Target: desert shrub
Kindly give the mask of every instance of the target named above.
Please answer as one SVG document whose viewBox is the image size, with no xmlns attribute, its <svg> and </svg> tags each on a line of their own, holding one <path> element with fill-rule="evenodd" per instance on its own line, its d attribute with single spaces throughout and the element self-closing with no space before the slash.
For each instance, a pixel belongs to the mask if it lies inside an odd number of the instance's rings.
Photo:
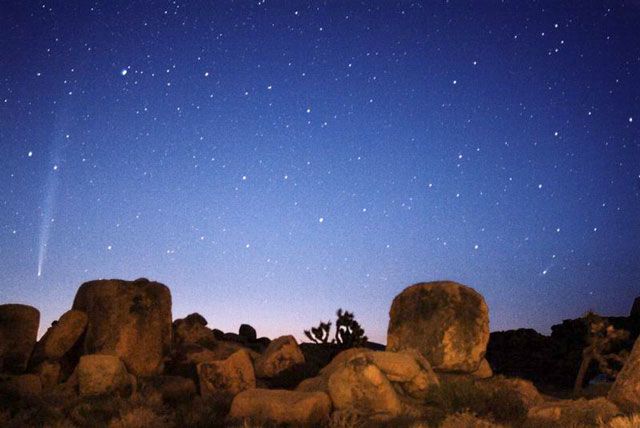
<svg viewBox="0 0 640 428">
<path fill-rule="evenodd" d="M 364 330 L 356 320 L 353 313 L 339 309 L 336 314 L 337 315 L 335 336 L 330 343 L 335 344 L 343 348 L 348 348 L 364 346 L 368 340 Z M 313 342 L 319 344 L 328 344 L 330 335 L 331 322 L 321 322 L 318 327 L 313 327 L 309 330 L 304 330 L 304 334 Z"/>
<path fill-rule="evenodd" d="M 627 416 L 619 416 L 612 419 L 606 423 L 600 421 L 599 426 L 601 428 L 635 428 L 640 427 L 640 414 L 635 414 Z"/>
<path fill-rule="evenodd" d="M 178 427 L 203 428 L 212 428 L 225 427 L 225 419 L 230 407 L 228 400 L 222 400 L 214 398 L 205 398 L 197 396 L 191 400 L 178 404 L 175 409 L 174 424 Z"/>
<path fill-rule="evenodd" d="M 482 419 L 471 413 L 467 412 L 457 413 L 452 415 L 448 415 L 444 420 L 440 426 L 440 428 L 501 428 L 502 426 L 486 420 Z"/>
<path fill-rule="evenodd" d="M 430 389 L 426 400 L 427 404 L 432 405 L 441 412 L 443 416 L 461 413 L 471 413 L 483 418 L 487 418 L 499 423 L 517 423 L 522 421 L 526 418 L 527 410 L 521 400 L 514 394 L 508 390 L 499 388 L 493 389 L 480 387 L 472 380 L 461 380 L 457 381 L 444 382 Z"/>
<path fill-rule="evenodd" d="M 136 407 L 131 409 L 121 412 L 119 417 L 116 417 L 111 420 L 108 425 L 109 428 L 167 428 L 171 426 L 168 416 L 157 415 L 153 410 L 147 407 Z"/>
</svg>

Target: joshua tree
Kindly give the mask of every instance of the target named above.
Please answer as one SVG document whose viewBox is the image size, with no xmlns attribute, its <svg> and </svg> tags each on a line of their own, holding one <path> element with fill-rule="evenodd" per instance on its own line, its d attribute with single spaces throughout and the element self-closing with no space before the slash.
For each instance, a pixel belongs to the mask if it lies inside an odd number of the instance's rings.
<svg viewBox="0 0 640 428">
<path fill-rule="evenodd" d="M 364 330 L 354 318 L 354 314 L 347 311 L 343 311 L 339 309 L 336 314 L 337 315 L 335 336 L 330 343 L 339 345 L 340 347 L 347 348 L 362 346 L 366 343 L 368 339 L 364 334 Z M 319 344 L 327 344 L 330 336 L 331 322 L 321 322 L 318 327 L 313 327 L 309 330 L 304 330 L 304 334 L 313 342 Z"/>
<path fill-rule="evenodd" d="M 589 310 L 583 317 L 586 322 L 588 330 L 587 345 L 583 350 L 583 356 L 574 387 L 574 394 L 577 395 L 581 392 L 587 371 L 592 361 L 597 362 L 600 372 L 614 378 L 617 372 L 624 362 L 626 356 L 626 352 L 614 353 L 612 350 L 613 345 L 627 339 L 630 333 L 625 330 L 616 329 L 604 318 Z"/>
<path fill-rule="evenodd" d="M 335 340 L 340 346 L 347 348 L 363 346 L 367 342 L 368 338 L 364 334 L 364 330 L 354 318 L 354 314 L 347 311 L 343 312 L 341 308 L 337 312 Z"/>
<path fill-rule="evenodd" d="M 309 330 L 304 330 L 304 334 L 311 340 L 315 343 L 320 344 L 324 344 L 328 343 L 329 336 L 329 332 L 331 327 L 331 322 L 325 323 L 321 321 L 318 327 L 313 327 Z"/>
</svg>

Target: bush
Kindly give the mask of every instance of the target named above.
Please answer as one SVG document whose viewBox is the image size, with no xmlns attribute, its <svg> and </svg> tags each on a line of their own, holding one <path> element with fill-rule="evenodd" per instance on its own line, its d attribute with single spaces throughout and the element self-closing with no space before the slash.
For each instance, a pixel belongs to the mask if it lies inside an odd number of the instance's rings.
<svg viewBox="0 0 640 428">
<path fill-rule="evenodd" d="M 467 379 L 445 382 L 430 389 L 425 401 L 440 411 L 443 416 L 461 413 L 471 413 L 482 418 L 486 418 L 499 423 L 520 423 L 526 418 L 527 410 L 523 402 L 515 395 L 511 391 L 499 388 L 495 389 L 478 386 L 476 382 Z"/>
</svg>

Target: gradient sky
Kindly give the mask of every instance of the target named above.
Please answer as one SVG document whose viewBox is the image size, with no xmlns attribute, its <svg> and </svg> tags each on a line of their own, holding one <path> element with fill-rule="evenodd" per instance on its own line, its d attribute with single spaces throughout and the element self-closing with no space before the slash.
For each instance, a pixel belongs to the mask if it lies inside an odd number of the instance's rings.
<svg viewBox="0 0 640 428">
<path fill-rule="evenodd" d="M 0 10 L 0 302 L 24 302 L 41 309 L 41 331 L 70 307 L 79 284 L 90 279 L 147 277 L 167 284 L 172 290 L 174 319 L 197 311 L 207 318 L 210 326 L 234 332 L 243 321 L 255 325 L 259 335 L 302 334 L 302 330 L 334 316 L 337 307 L 353 310 L 371 339 L 385 343 L 390 301 L 406 286 L 423 280 L 452 279 L 474 287 L 484 295 L 490 308 L 492 330 L 530 326 L 546 333 L 552 324 L 592 309 L 605 314 L 627 314 L 640 284 L 640 1 L 571 2 L 201 1 L 131 1 L 77 2 L 66 1 L 2 1 Z"/>
</svg>

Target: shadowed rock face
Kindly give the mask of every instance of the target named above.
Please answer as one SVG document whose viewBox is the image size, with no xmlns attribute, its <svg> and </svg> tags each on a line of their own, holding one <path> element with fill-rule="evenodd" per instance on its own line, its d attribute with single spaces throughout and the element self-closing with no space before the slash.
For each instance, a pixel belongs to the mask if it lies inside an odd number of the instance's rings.
<svg viewBox="0 0 640 428">
<path fill-rule="evenodd" d="M 140 376 L 146 376 L 158 374 L 162 371 L 164 358 L 170 350 L 172 331 L 171 298 L 169 289 L 163 284 L 142 279 L 134 281 L 112 280 L 100 280 L 84 283 L 77 292 L 72 308 L 83 311 L 89 316 L 84 345 L 84 354 L 108 354 L 120 356 L 130 373 Z"/>
<path fill-rule="evenodd" d="M 478 369 L 484 356 L 489 338 L 489 319 L 488 308 L 482 296 L 469 287 L 451 281 L 442 281 L 416 284 L 407 288 L 396 297 L 391 305 L 387 342 L 387 349 L 393 351 L 412 348 L 421 352 L 432 365 L 435 370 L 446 371 L 472 372 Z"/>
<path fill-rule="evenodd" d="M 38 310 L 30 306 L 17 304 L 0 305 L 0 371 L 7 373 L 21 373 L 25 371 L 30 356 L 36 342 L 40 318 L 40 314 Z"/>
<path fill-rule="evenodd" d="M 38 363 L 44 360 L 51 360 L 55 361 L 61 359 L 74 345 L 78 341 L 85 330 L 88 320 L 87 316 L 83 311 L 71 310 L 61 316 L 59 320 L 50 327 L 33 349 L 32 363 Z"/>
<path fill-rule="evenodd" d="M 635 344 L 622 369 L 618 375 L 614 384 L 609 392 L 609 399 L 615 403 L 624 410 L 630 412 L 640 412 L 640 339 L 637 339 Z"/>
</svg>

